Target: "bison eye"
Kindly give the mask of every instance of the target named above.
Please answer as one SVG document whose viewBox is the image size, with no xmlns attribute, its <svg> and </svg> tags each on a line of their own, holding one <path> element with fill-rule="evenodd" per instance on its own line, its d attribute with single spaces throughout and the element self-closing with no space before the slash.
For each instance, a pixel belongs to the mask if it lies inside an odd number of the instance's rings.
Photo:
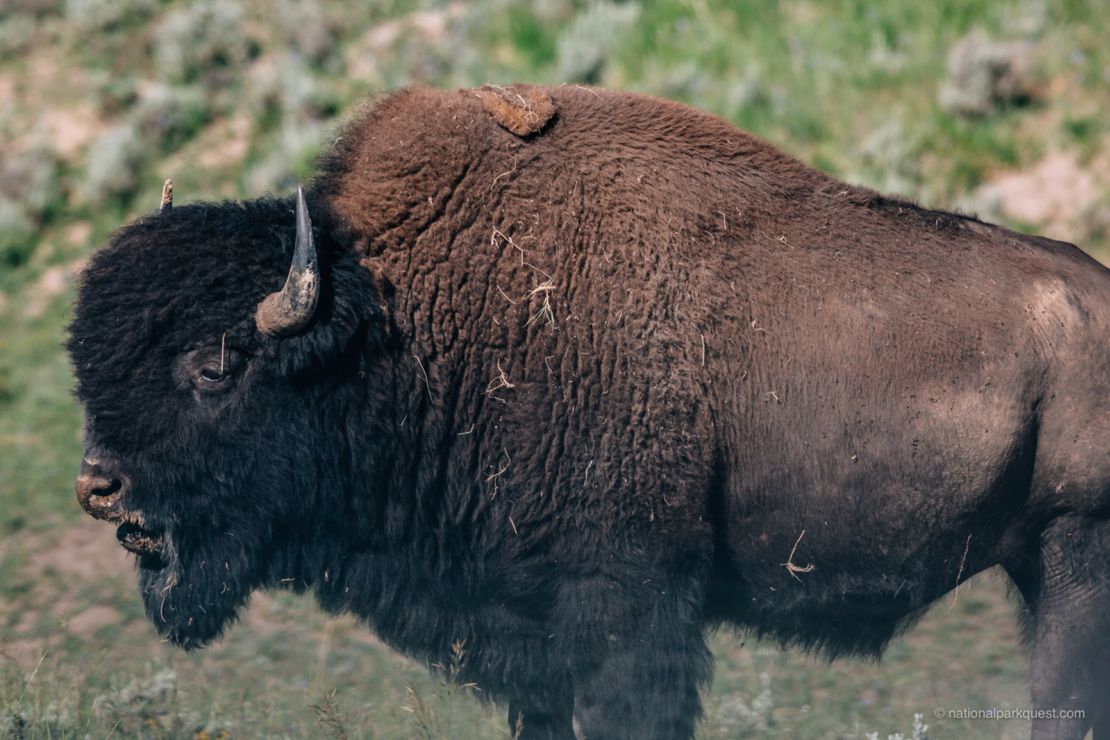
<svg viewBox="0 0 1110 740">
<path fill-rule="evenodd" d="M 206 365 L 201 367 L 196 376 L 199 383 L 205 386 L 213 387 L 218 386 L 226 382 L 230 378 L 230 373 L 218 366 Z"/>
<path fill-rule="evenodd" d="M 178 368 L 178 377 L 185 387 L 191 386 L 195 391 L 205 393 L 223 393 L 233 386 L 232 382 L 242 369 L 245 361 L 242 353 L 223 344 L 197 349 L 185 354 L 180 358 Z"/>
</svg>

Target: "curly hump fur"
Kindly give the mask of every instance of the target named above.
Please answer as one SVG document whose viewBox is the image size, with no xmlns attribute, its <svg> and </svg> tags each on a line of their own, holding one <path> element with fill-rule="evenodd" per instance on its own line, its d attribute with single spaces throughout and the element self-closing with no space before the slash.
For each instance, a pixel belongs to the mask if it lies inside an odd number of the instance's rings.
<svg viewBox="0 0 1110 740">
<path fill-rule="evenodd" d="M 256 588 L 311 590 L 326 609 L 359 614 L 390 644 L 429 663 L 448 661 L 452 644 L 464 643 L 463 678 L 505 702 L 527 737 L 688 737 L 710 665 L 702 634 L 712 624 L 731 623 L 829 653 L 877 653 L 896 630 L 965 578 L 1000 563 L 1015 577 L 1038 633 L 1058 634 L 1078 612 L 1048 563 L 1078 552 L 1104 556 L 1110 500 L 1105 341 L 1110 320 L 1108 272 L 1072 247 L 923 208 L 834 180 L 711 116 L 656 99 L 575 87 L 521 88 L 519 99 L 544 102 L 544 124 L 512 133 L 512 94 L 411 89 L 390 96 L 352 121 L 323 159 L 308 196 L 324 273 L 323 295 L 313 323 L 293 338 L 261 335 L 252 321 L 257 303 L 282 284 L 294 241 L 291 200 L 180 206 L 122 228 L 86 269 L 69 341 L 92 455 L 127 483 L 124 505 L 161 536 L 162 551 L 141 559 L 140 584 L 148 614 L 159 631 L 186 648 L 216 639 Z M 1044 702 L 1076 657 L 1062 648 L 1043 648 Z M 218 357 L 222 378 L 214 391 L 196 369 Z"/>
</svg>

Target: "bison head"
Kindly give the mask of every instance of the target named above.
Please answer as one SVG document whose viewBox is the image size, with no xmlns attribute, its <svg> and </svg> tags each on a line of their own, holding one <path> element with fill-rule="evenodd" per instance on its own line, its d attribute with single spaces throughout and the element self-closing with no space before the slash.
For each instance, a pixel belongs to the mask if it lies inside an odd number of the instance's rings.
<svg viewBox="0 0 1110 740">
<path fill-rule="evenodd" d="M 67 346 L 77 375 L 77 395 L 86 411 L 86 453 L 76 488 L 79 502 L 93 516 L 116 523 L 119 543 L 138 556 L 140 588 L 148 615 L 162 634 L 183 647 L 199 647 L 217 637 L 256 588 L 288 580 L 297 588 L 304 579 L 301 551 L 334 518 L 341 518 L 346 487 L 338 471 L 350 469 L 349 446 L 335 436 L 345 424 L 340 397 L 356 391 L 382 324 L 371 278 L 337 234 L 322 208 L 314 231 L 303 193 L 294 199 L 170 207 L 121 229 L 92 259 L 83 276 Z"/>
</svg>

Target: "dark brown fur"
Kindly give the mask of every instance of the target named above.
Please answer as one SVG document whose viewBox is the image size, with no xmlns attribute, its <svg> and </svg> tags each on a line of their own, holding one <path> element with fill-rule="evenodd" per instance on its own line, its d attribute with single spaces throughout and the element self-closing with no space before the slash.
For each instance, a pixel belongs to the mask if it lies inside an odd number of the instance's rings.
<svg viewBox="0 0 1110 740">
<path fill-rule="evenodd" d="M 586 737 L 688 737 L 698 710 L 697 688 L 707 677 L 704 627 L 727 622 L 827 652 L 876 654 L 894 633 L 958 583 L 993 565 L 1005 566 L 1024 596 L 1033 644 L 1033 697 L 1036 708 L 1083 708 L 1087 720 L 1034 722 L 1037 737 L 1074 737 L 1110 726 L 1110 523 L 1109 272 L 1074 247 L 920 207 L 832 179 L 712 116 L 657 99 L 576 87 L 544 89 L 558 115 L 520 137 L 481 93 L 409 89 L 384 100 L 350 124 L 324 159 L 309 198 L 338 254 L 355 254 L 372 277 L 378 333 L 358 351 L 359 406 L 327 418 L 343 429 L 342 522 L 352 544 L 305 558 L 304 573 L 326 607 L 360 613 L 393 645 L 430 661 L 444 661 L 452 641 L 465 638 L 473 660 L 465 675 L 524 717 L 525 737 L 570 737 L 572 721 Z M 304 406 L 323 420 L 336 393 Z M 278 288 L 279 273 L 251 295 Z"/>
<path fill-rule="evenodd" d="M 709 115 L 654 99 L 563 86 L 550 92 L 561 112 L 558 124 L 536 141 L 522 142 L 493 127 L 467 94 L 411 90 L 393 97 L 346 133 L 344 149 L 326 161 L 326 197 L 359 234 L 374 235 L 364 247 L 400 290 L 397 315 L 455 427 L 492 430 L 465 459 L 483 476 L 508 466 L 488 487 L 502 489 L 509 518 L 565 521 L 567 527 L 602 530 L 582 548 L 624 537 L 652 550 L 714 542 L 715 582 L 706 609 L 716 616 L 831 650 L 878 650 L 895 628 L 895 618 L 919 610 L 964 579 L 995 563 L 1016 563 L 1036 552 L 1045 523 L 1074 508 L 1103 519 L 1109 499 L 1108 272 L 1074 248 L 893 199 L 834 180 Z M 803 530 L 793 561 L 814 566 L 803 575 L 782 567 Z M 599 500 L 620 513 L 592 516 Z M 491 391 L 502 370 L 513 385 Z M 553 318 L 539 312 L 548 298 Z"/>
</svg>

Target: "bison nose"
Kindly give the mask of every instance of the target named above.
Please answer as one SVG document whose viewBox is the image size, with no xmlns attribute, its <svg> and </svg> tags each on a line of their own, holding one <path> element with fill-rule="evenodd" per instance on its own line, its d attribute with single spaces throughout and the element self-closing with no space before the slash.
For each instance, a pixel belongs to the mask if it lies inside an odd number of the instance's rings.
<svg viewBox="0 0 1110 740">
<path fill-rule="evenodd" d="M 97 465 L 84 461 L 80 475 L 76 480 L 76 494 L 79 504 L 92 516 L 101 519 L 113 520 L 121 517 L 120 500 L 125 490 L 125 484 L 120 478 L 109 475 Z"/>
</svg>

